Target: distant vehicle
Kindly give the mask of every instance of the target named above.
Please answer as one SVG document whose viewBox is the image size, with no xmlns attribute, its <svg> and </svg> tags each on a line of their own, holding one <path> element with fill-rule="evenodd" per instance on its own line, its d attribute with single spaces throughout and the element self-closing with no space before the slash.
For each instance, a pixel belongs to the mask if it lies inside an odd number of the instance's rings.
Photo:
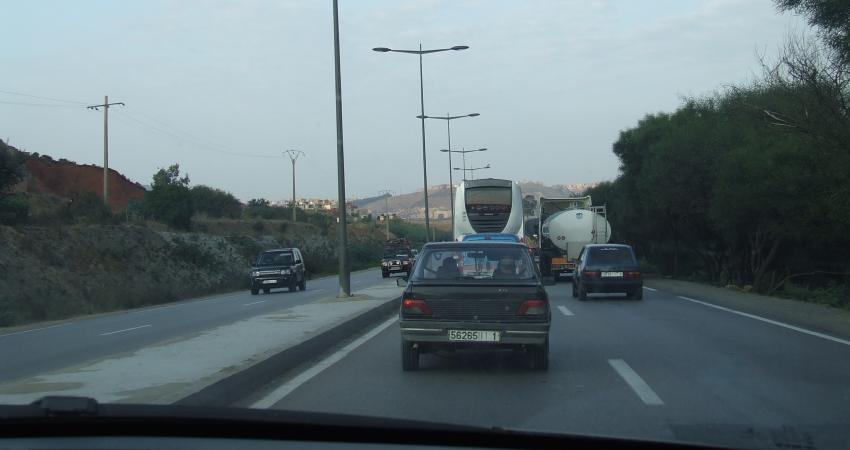
<svg viewBox="0 0 850 450">
<path fill-rule="evenodd" d="M 482 241 L 505 242 L 521 242 L 521 241 L 518 235 L 507 233 L 477 233 L 475 234 L 470 234 L 461 236 L 459 241 L 465 242 Z"/>
<path fill-rule="evenodd" d="M 302 291 L 306 289 L 306 269 L 303 256 L 298 248 L 283 248 L 281 249 L 269 250 L 261 253 L 254 263 L 250 273 L 250 279 L 251 285 L 250 290 L 252 295 L 257 295 L 261 289 L 267 294 L 274 288 L 288 288 L 290 292 L 300 289 Z"/>
<path fill-rule="evenodd" d="M 381 262 L 382 277 L 386 278 L 395 273 L 403 273 L 409 277 L 416 256 L 409 241 L 403 238 L 387 240 L 384 245 L 384 253 Z"/>
<path fill-rule="evenodd" d="M 606 206 L 592 206 L 591 196 L 567 198 L 552 198 L 540 197 L 537 203 L 536 216 L 526 228 L 526 232 L 530 232 L 532 240 L 536 243 L 535 247 L 541 273 L 545 276 L 553 276 L 556 281 L 561 275 L 572 276 L 579 253 L 584 245 L 590 243 L 607 243 L 611 235 L 611 226 L 606 218 Z"/>
<path fill-rule="evenodd" d="M 455 219 L 453 235 L 454 240 L 458 241 L 463 235 L 481 233 L 510 233 L 522 238 L 524 234 L 523 206 L 521 189 L 518 184 L 510 180 L 494 179 L 469 180 L 463 181 L 457 189 L 453 208 Z"/>
<path fill-rule="evenodd" d="M 643 288 L 642 275 L 632 247 L 627 245 L 619 244 L 589 244 L 584 246 L 579 256 L 579 262 L 576 270 L 573 275 L 572 292 L 573 297 L 577 297 L 581 300 L 587 300 L 587 293 L 625 293 L 629 298 L 641 300 L 643 296 Z"/>
<path fill-rule="evenodd" d="M 548 366 L 551 313 L 547 294 L 542 280 L 534 266 L 526 245 L 519 242 L 478 242 L 429 243 L 424 246 L 410 279 L 397 279 L 397 285 L 405 287 L 400 310 L 400 322 L 403 371 L 418 370 L 421 354 L 443 350 L 462 350 L 512 349 L 529 352 L 533 369 L 546 370 Z"/>
</svg>

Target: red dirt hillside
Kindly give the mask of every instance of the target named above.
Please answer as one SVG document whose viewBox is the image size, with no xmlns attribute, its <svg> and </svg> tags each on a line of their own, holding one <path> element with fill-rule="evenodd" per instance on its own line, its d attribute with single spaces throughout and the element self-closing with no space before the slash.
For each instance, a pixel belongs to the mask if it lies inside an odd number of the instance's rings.
<svg viewBox="0 0 850 450">
<path fill-rule="evenodd" d="M 72 198 L 87 191 L 94 192 L 102 199 L 103 167 L 92 165 L 81 165 L 64 159 L 57 161 L 45 155 L 38 156 L 32 155 L 25 163 L 29 175 L 26 181 L 26 188 L 27 192 L 38 194 L 51 194 L 66 198 Z M 114 212 L 123 211 L 131 200 L 144 198 L 145 189 L 139 184 L 131 181 L 117 171 L 109 169 L 109 206 Z"/>
</svg>

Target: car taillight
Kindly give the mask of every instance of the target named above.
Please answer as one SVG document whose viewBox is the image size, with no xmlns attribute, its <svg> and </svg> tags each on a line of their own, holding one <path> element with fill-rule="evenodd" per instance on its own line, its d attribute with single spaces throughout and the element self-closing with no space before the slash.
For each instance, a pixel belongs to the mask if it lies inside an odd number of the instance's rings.
<svg viewBox="0 0 850 450">
<path fill-rule="evenodd" d="M 402 299 L 402 306 L 403 312 L 407 314 L 424 315 L 431 315 L 432 311 L 424 299 L 416 299 L 407 297 Z"/>
<path fill-rule="evenodd" d="M 517 312 L 518 315 L 541 315 L 546 313 L 546 304 L 543 300 L 533 299 L 524 301 L 520 306 Z"/>
<path fill-rule="evenodd" d="M 601 275 L 599 271 L 588 271 L 586 270 L 582 272 L 582 276 L 585 278 L 597 278 Z"/>
<path fill-rule="evenodd" d="M 624 272 L 624 278 L 640 278 L 641 274 L 639 271 L 626 271 L 628 272 Z"/>
</svg>

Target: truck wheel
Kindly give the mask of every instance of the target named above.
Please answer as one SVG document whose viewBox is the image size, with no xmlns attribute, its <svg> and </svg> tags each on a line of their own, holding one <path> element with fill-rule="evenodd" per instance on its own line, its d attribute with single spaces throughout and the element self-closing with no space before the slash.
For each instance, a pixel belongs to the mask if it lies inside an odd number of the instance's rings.
<svg viewBox="0 0 850 450">
<path fill-rule="evenodd" d="M 260 289 L 252 287 L 250 290 L 252 296 L 253 295 L 258 295 Z"/>
<path fill-rule="evenodd" d="M 537 346 L 530 349 L 530 352 L 532 369 L 537 370 L 544 371 L 548 370 L 549 362 L 549 345 L 548 340 L 543 345 Z"/>
<path fill-rule="evenodd" d="M 586 287 L 582 284 L 580 283 L 578 288 L 579 292 L 578 294 L 579 300 L 583 301 L 587 300 L 587 292 Z"/>
<path fill-rule="evenodd" d="M 401 342 L 402 356 L 402 367 L 403 371 L 413 371 L 418 370 L 419 366 L 419 353 L 418 348 L 414 348 L 414 343 L 410 342 L 403 341 Z"/>
</svg>

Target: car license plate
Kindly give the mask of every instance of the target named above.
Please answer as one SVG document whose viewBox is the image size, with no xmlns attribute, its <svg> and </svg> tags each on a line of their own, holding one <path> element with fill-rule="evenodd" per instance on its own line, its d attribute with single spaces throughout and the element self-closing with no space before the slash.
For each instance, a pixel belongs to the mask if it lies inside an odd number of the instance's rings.
<svg viewBox="0 0 850 450">
<path fill-rule="evenodd" d="M 482 330 L 449 330 L 448 336 L 450 341 L 461 341 L 484 342 L 500 342 L 500 334 L 498 331 Z"/>
<path fill-rule="evenodd" d="M 276 282 L 276 280 L 265 280 L 261 283 L 266 284 L 275 284 Z"/>
<path fill-rule="evenodd" d="M 623 277 L 623 272 L 602 272 L 601 275 L 603 277 Z"/>
<path fill-rule="evenodd" d="M 391 266 L 391 270 L 399 270 L 402 268 L 399 266 Z"/>
</svg>

